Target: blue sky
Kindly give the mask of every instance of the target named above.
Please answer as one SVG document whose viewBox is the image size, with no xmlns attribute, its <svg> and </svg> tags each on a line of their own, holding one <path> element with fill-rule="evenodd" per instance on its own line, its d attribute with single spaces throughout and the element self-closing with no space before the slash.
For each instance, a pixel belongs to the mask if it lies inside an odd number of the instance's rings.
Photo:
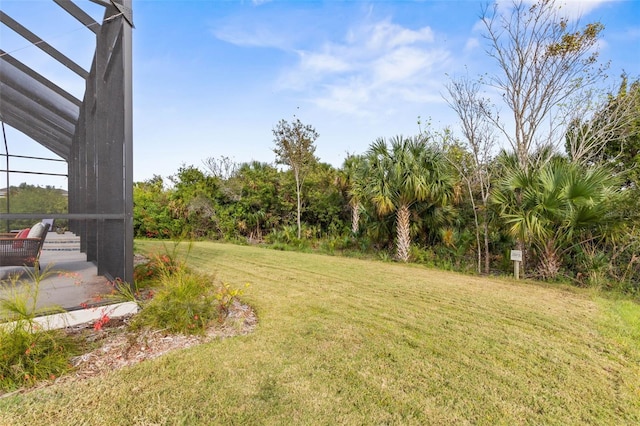
<svg viewBox="0 0 640 426">
<path fill-rule="evenodd" d="M 319 132 L 316 155 L 323 161 L 340 167 L 347 153 L 363 153 L 375 138 L 418 133 L 417 116 L 431 120 L 433 128 L 456 127 L 456 118 L 442 98 L 449 75 L 475 75 L 496 70 L 485 54 L 479 17 L 483 1 L 310 1 L 134 0 L 134 181 L 160 176 L 174 175 L 182 164 L 203 167 L 202 161 L 208 157 L 228 156 L 237 162 L 255 161 L 274 162 L 272 129 L 280 119 L 292 120 L 294 114 Z M 563 9 L 573 17 L 582 14 L 581 23 L 600 21 L 606 26 L 599 46 L 601 62 L 610 61 L 610 84 L 625 70 L 634 78 L 640 75 L 640 1 L 586 1 L 568 1 Z M 88 69 L 93 51 L 91 33 L 49 0 L 0 0 L 0 8 Z M 0 46 L 81 98 L 83 90 L 82 81 L 3 26 L 0 31 Z M 52 156 L 48 151 L 13 129 L 6 128 L 11 154 Z M 66 178 L 46 178 L 16 174 L 11 177 L 11 185 L 24 181 L 66 187 Z M 87 1 L 75 0 L 97 20 L 102 20 L 103 8 Z M 50 168 L 64 173 L 64 164 L 55 166 L 31 162 L 24 168 Z M 24 167 L 19 161 L 11 166 Z"/>
</svg>

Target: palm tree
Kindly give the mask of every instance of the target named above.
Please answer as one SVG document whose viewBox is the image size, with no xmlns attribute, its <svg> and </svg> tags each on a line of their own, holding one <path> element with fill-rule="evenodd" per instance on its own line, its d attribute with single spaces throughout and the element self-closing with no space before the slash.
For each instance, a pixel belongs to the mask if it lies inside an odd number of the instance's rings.
<svg viewBox="0 0 640 426">
<path fill-rule="evenodd" d="M 586 239 L 596 239 L 604 236 L 618 218 L 612 214 L 610 208 L 621 195 L 619 181 L 606 167 L 594 166 L 587 167 L 569 162 L 562 158 L 553 158 L 547 162 L 536 167 L 530 167 L 524 170 L 517 166 L 509 168 L 493 193 L 493 200 L 499 207 L 501 215 L 509 227 L 510 234 L 533 246 L 539 257 L 538 274 L 547 279 L 557 276 L 562 266 L 562 254 Z"/>
<path fill-rule="evenodd" d="M 414 203 L 427 201 L 435 204 L 446 203 L 452 193 L 452 178 L 448 172 L 444 158 L 439 151 L 427 146 L 424 137 L 405 138 L 397 136 L 390 140 L 390 146 L 382 137 L 373 142 L 366 154 L 367 167 L 362 170 L 365 191 L 379 214 L 384 215 L 395 212 L 396 218 L 396 240 L 397 258 L 406 262 L 409 257 L 411 221 L 411 209 Z"/>
<path fill-rule="evenodd" d="M 366 161 L 364 157 L 360 155 L 356 155 L 348 154 L 345 160 L 338 176 L 338 186 L 347 192 L 348 196 L 348 204 L 351 209 L 352 219 L 352 223 L 351 230 L 353 235 L 357 235 L 359 231 L 360 215 L 362 208 L 362 200 L 364 196 L 364 191 L 362 175 L 366 166 Z"/>
</svg>

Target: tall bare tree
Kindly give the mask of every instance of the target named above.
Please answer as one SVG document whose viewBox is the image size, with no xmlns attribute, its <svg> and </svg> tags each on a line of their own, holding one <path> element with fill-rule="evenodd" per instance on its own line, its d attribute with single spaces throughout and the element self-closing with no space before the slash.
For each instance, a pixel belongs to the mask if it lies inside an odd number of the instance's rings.
<svg viewBox="0 0 640 426">
<path fill-rule="evenodd" d="M 225 156 L 220 156 L 219 158 L 213 157 L 209 157 L 204 160 L 203 159 L 203 163 L 212 176 L 222 180 L 227 180 L 234 176 L 237 172 L 239 168 L 239 164 L 229 157 Z"/>
<path fill-rule="evenodd" d="M 217 183 L 220 187 L 220 191 L 231 200 L 236 201 L 240 201 L 242 189 L 238 180 L 233 179 L 240 167 L 234 160 L 226 156 L 220 156 L 219 158 L 213 157 L 209 157 L 202 161 L 204 165 L 211 176 L 216 179 Z"/>
<path fill-rule="evenodd" d="M 511 125 L 505 124 L 498 113 L 487 116 L 504 135 L 516 153 L 520 167 L 527 168 L 531 150 L 547 145 L 556 144 L 562 141 L 564 119 L 555 113 L 556 107 L 604 77 L 605 68 L 597 64 L 598 54 L 596 43 L 604 26 L 597 22 L 580 27 L 577 19 L 571 19 L 562 15 L 559 4 L 553 0 L 540 0 L 533 4 L 523 0 L 514 0 L 507 10 L 499 3 L 486 7 L 481 16 L 485 29 L 485 37 L 488 42 L 487 54 L 499 65 L 500 73 L 487 75 L 487 83 L 499 92 L 504 103 L 512 113 Z"/>
<path fill-rule="evenodd" d="M 304 180 L 312 164 L 317 161 L 314 153 L 316 148 L 314 144 L 319 135 L 311 125 L 304 125 L 297 116 L 291 124 L 285 120 L 281 120 L 273 130 L 275 147 L 273 150 L 276 155 L 276 163 L 289 166 L 294 175 L 296 185 L 297 207 L 297 217 L 298 239 L 301 239 L 301 191 Z"/>
<path fill-rule="evenodd" d="M 637 121 L 640 109 L 640 91 L 627 91 L 628 78 L 624 73 L 616 94 L 614 89 L 607 94 L 596 89 L 586 90 L 564 107 L 567 125 L 566 140 L 566 149 L 572 161 L 585 165 L 601 161 L 605 154 L 608 162 L 612 163 L 629 149 L 625 145 L 624 141 L 636 132 L 632 124 Z M 612 141 L 620 141 L 617 153 L 611 152 Z"/>
<path fill-rule="evenodd" d="M 455 158 L 448 157 L 452 166 L 456 168 L 458 172 L 466 183 L 472 205 L 476 230 L 476 236 L 478 263 L 478 272 L 481 272 L 482 256 L 480 237 L 480 230 L 482 229 L 484 244 L 484 267 L 485 273 L 489 273 L 490 269 L 488 215 L 489 211 L 488 206 L 491 187 L 491 178 L 490 165 L 492 153 L 495 143 L 495 135 L 493 127 L 486 117 L 488 110 L 488 101 L 479 97 L 480 83 L 476 81 L 471 81 L 466 76 L 450 80 L 446 86 L 449 96 L 444 98 L 458 116 L 466 146 L 471 154 L 469 158 L 462 156 Z M 479 218 L 473 187 L 479 188 L 482 214 Z"/>
</svg>

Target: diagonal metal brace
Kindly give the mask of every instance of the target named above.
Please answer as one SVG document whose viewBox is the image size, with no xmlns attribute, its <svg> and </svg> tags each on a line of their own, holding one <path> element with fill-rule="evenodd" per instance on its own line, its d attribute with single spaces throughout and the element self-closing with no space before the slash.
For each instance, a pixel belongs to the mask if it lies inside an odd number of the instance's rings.
<svg viewBox="0 0 640 426">
<path fill-rule="evenodd" d="M 121 4 L 114 0 L 111 0 L 111 4 L 118 9 L 118 10 L 133 29 L 135 27 L 133 23 L 133 14 L 132 9 Z"/>
</svg>

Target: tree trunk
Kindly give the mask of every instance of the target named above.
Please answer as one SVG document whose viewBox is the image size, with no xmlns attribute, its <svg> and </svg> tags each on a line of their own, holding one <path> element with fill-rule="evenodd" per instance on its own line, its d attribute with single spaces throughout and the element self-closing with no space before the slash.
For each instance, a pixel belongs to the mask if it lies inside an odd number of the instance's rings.
<svg viewBox="0 0 640 426">
<path fill-rule="evenodd" d="M 407 263 L 409 258 L 410 240 L 410 211 L 408 205 L 405 204 L 401 205 L 396 214 L 397 240 L 397 259 Z"/>
<path fill-rule="evenodd" d="M 556 277 L 560 270 L 561 262 L 558 256 L 554 238 L 550 238 L 544 245 L 540 258 L 540 263 L 538 270 L 543 279 L 552 279 Z"/>
<path fill-rule="evenodd" d="M 356 203 L 356 204 L 352 206 L 352 234 L 356 235 L 358 233 L 359 229 L 360 206 L 360 203 Z"/>
<path fill-rule="evenodd" d="M 490 258 L 489 241 L 488 218 L 485 212 L 484 219 L 483 227 L 484 231 L 484 242 L 485 260 L 484 258 L 485 264 L 485 273 L 488 274 L 490 273 Z"/>
<path fill-rule="evenodd" d="M 297 206 L 297 237 L 300 241 L 301 237 L 301 186 L 299 176 L 299 174 L 296 170 L 294 174 L 296 183 Z"/>
<path fill-rule="evenodd" d="M 482 255 L 482 251 L 480 241 L 480 229 L 478 217 L 477 207 L 475 202 L 470 180 L 467 178 L 465 178 L 470 197 L 470 199 L 474 216 L 475 232 L 477 248 L 477 269 L 478 273 L 481 273 Z"/>
</svg>

